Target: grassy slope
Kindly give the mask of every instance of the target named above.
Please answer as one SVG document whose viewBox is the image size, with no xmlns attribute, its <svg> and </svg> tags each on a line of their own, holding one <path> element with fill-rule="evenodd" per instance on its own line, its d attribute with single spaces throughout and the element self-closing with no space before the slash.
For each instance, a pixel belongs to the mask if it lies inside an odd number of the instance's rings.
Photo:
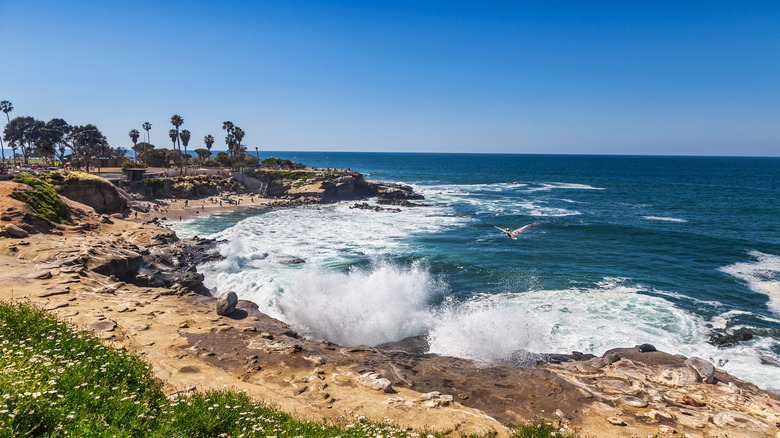
<svg viewBox="0 0 780 438">
<path fill-rule="evenodd" d="M 38 178 L 28 174 L 17 174 L 14 178 L 14 182 L 25 184 L 31 189 L 12 193 L 11 197 L 28 205 L 31 211 L 39 217 L 49 222 L 64 223 L 68 223 L 69 212 L 67 206 L 61 199 L 52 186 Z"/>
</svg>

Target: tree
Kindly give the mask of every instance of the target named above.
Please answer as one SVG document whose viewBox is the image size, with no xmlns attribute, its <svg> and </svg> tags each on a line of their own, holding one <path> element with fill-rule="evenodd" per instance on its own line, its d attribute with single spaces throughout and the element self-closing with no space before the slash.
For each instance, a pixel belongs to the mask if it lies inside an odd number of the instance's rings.
<svg viewBox="0 0 780 438">
<path fill-rule="evenodd" d="M 65 152 L 67 146 L 66 139 L 73 129 L 66 121 L 60 118 L 54 118 L 49 121 L 44 129 L 50 133 L 55 146 L 59 152 L 58 156 L 59 156 L 60 165 L 63 165 Z"/>
<path fill-rule="evenodd" d="M 71 134 L 73 147 L 76 155 L 80 156 L 85 159 L 90 159 L 94 157 L 110 155 L 111 151 L 106 138 L 95 125 L 89 124 L 74 127 Z"/>
<path fill-rule="evenodd" d="M 191 134 L 189 130 L 185 129 L 181 131 L 180 138 L 182 145 L 183 143 L 185 156 L 184 159 L 186 160 L 188 156 L 187 154 L 187 150 L 188 144 L 191 138 Z"/>
<path fill-rule="evenodd" d="M 156 147 L 155 146 L 146 142 L 141 142 L 135 145 L 134 145 L 132 149 L 139 155 L 148 150 L 154 149 Z"/>
<path fill-rule="evenodd" d="M 110 148 L 110 146 L 108 152 L 111 157 L 118 160 L 122 160 L 125 158 L 126 154 L 128 151 L 128 149 L 122 147 Z"/>
<path fill-rule="evenodd" d="M 134 146 L 133 147 L 134 150 L 135 146 L 137 143 L 140 136 L 140 132 L 138 130 L 134 129 L 132 129 L 128 134 L 132 141 Z"/>
<path fill-rule="evenodd" d="M 235 127 L 233 131 L 234 143 L 231 151 L 233 155 L 236 165 L 240 161 L 242 165 L 243 163 L 247 148 L 243 145 L 241 143 L 246 133 L 239 127 Z"/>
<path fill-rule="evenodd" d="M 173 147 L 175 151 L 176 149 L 176 145 L 178 138 L 178 131 L 175 129 L 170 129 L 169 132 L 169 137 L 170 137 L 173 144 Z"/>
<path fill-rule="evenodd" d="M 10 119 L 8 113 L 12 111 L 13 109 L 11 102 L 5 100 L 1 102 L 0 103 L 0 110 L 1 110 L 6 114 L 8 123 L 10 123 Z M 2 154 L 2 160 L 4 163 L 5 159 L 4 154 L 4 149 L 2 145 L 2 141 L 0 138 L 0 151 Z M 15 149 L 13 149 L 14 153 L 15 155 Z"/>
<path fill-rule="evenodd" d="M 142 129 L 146 131 L 147 135 L 147 137 L 146 142 L 150 144 L 150 131 L 152 127 L 151 123 L 147 122 L 144 122 L 142 125 Z"/>
<path fill-rule="evenodd" d="M 199 148 L 194 151 L 202 161 L 210 157 L 212 154 L 210 150 L 202 148 Z"/>
<path fill-rule="evenodd" d="M 6 139 L 10 144 L 15 155 L 16 148 L 20 148 L 22 152 L 24 163 L 28 164 L 29 157 L 41 135 L 42 128 L 44 127 L 44 123 L 29 116 L 21 116 L 9 121 L 4 130 L 4 134 Z"/>
<path fill-rule="evenodd" d="M 171 118 L 171 122 L 172 124 L 175 128 L 177 136 L 177 139 L 179 136 L 179 127 L 183 124 L 184 120 L 180 115 L 173 115 Z M 179 153 L 181 150 L 181 145 L 179 142 L 179 148 L 178 146 Z"/>
<path fill-rule="evenodd" d="M 175 150 L 163 149 L 150 149 L 142 153 L 141 158 L 147 164 L 152 167 L 166 167 L 171 162 L 176 162 L 177 158 L 177 153 Z"/>
<path fill-rule="evenodd" d="M 211 135 L 206 135 L 204 138 L 204 142 L 209 153 L 215 141 L 214 137 Z"/>
<path fill-rule="evenodd" d="M 34 156 L 43 157 L 47 162 L 53 163 L 56 151 L 55 147 L 57 142 L 56 132 L 48 130 L 45 124 L 41 123 L 37 129 L 38 131 L 35 136 L 34 143 Z"/>
<path fill-rule="evenodd" d="M 227 135 L 225 141 L 227 147 L 229 152 L 231 150 L 235 139 L 233 133 L 235 127 L 233 123 L 229 121 L 224 121 L 222 129 L 226 131 Z"/>
</svg>

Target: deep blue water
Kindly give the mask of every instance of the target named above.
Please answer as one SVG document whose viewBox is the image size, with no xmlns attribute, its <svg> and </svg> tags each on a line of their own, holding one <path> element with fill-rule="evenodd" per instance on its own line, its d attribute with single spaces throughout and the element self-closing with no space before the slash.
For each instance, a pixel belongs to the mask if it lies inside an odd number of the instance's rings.
<svg viewBox="0 0 780 438">
<path fill-rule="evenodd" d="M 567 352 L 574 349 L 600 354 L 608 348 L 650 342 L 667 351 L 704 357 L 738 376 L 777 391 L 780 369 L 772 362 L 780 360 L 780 158 L 501 155 L 274 152 L 260 155 L 291 159 L 313 166 L 355 169 L 370 178 L 413 185 L 432 205 L 395 214 L 350 210 L 347 203 L 330 207 L 261 213 L 245 212 L 200 219 L 177 227 L 181 233 L 219 236 L 232 242 L 223 249 L 229 259 L 206 270 L 207 280 L 218 289 L 233 289 L 309 335 L 348 343 L 376 343 L 428 332 L 432 351 L 484 360 L 503 360 L 516 350 Z M 755 340 L 720 350 L 706 342 L 712 335 L 750 330 Z M 482 222 L 513 228 L 539 222 L 514 241 Z M 274 264 L 274 255 L 291 254 L 308 259 L 305 267 Z"/>
</svg>

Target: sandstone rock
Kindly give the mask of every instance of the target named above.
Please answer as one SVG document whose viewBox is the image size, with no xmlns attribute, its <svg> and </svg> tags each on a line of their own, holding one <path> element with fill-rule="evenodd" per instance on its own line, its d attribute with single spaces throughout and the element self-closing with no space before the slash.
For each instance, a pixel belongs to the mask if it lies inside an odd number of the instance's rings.
<svg viewBox="0 0 780 438">
<path fill-rule="evenodd" d="M 381 377 L 377 374 L 373 372 L 366 372 L 358 377 L 356 380 L 359 384 L 368 388 L 387 393 L 395 393 L 395 391 L 392 387 L 390 380 Z"/>
<path fill-rule="evenodd" d="M 29 236 L 29 233 L 21 228 L 13 224 L 6 224 L 4 228 L 6 233 L 13 237 L 24 238 Z"/>
<path fill-rule="evenodd" d="M 326 363 L 325 359 L 321 356 L 315 355 L 311 356 L 304 356 L 304 359 L 310 362 L 315 366 L 317 366 L 322 365 Z"/>
<path fill-rule="evenodd" d="M 623 419 L 619 417 L 614 416 L 612 417 L 608 417 L 607 420 L 609 423 L 618 426 L 625 426 L 626 424 Z"/>
<path fill-rule="evenodd" d="M 232 314 L 235 311 L 238 300 L 236 293 L 231 291 L 228 291 L 220 295 L 216 303 L 216 311 L 218 315 L 222 315 L 224 316 Z"/>
<path fill-rule="evenodd" d="M 706 404 L 699 401 L 692 397 L 692 396 L 686 394 L 681 397 L 681 403 L 691 406 L 696 407 L 702 407 L 706 405 Z"/>
<path fill-rule="evenodd" d="M 681 386 L 699 384 L 702 380 L 697 371 L 691 367 L 684 365 L 666 365 L 664 366 L 660 366 L 655 376 L 655 380 L 664 384 Z"/>
<path fill-rule="evenodd" d="M 372 347 L 364 345 L 360 345 L 358 346 L 350 347 L 343 350 L 346 353 L 377 353 L 376 349 Z"/>
<path fill-rule="evenodd" d="M 643 408 L 648 406 L 648 402 L 639 398 L 631 396 L 626 396 L 622 398 L 622 400 L 625 404 L 634 407 Z"/>
<path fill-rule="evenodd" d="M 692 357 L 686 360 L 685 360 L 684 364 L 694 369 L 698 373 L 702 380 L 704 382 L 708 384 L 714 384 L 716 380 L 714 375 L 715 371 L 715 367 L 708 361 L 704 359 L 696 357 Z"/>
<path fill-rule="evenodd" d="M 65 287 L 52 289 L 42 293 L 38 295 L 38 297 L 43 298 L 52 297 L 56 295 L 62 295 L 69 294 L 70 292 L 70 287 L 66 286 Z"/>
<path fill-rule="evenodd" d="M 52 274 L 51 271 L 45 270 L 41 271 L 35 272 L 29 275 L 28 278 L 35 279 L 48 279 L 52 278 Z"/>
</svg>

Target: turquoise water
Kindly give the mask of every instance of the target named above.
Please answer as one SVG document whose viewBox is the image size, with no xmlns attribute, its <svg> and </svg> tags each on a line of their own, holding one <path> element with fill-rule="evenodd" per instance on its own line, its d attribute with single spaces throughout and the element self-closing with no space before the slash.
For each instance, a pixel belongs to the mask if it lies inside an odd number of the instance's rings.
<svg viewBox="0 0 780 438">
<path fill-rule="evenodd" d="M 293 159 L 310 165 L 357 169 L 371 179 L 407 183 L 425 195 L 430 207 L 404 209 L 401 214 L 349 210 L 349 203 L 264 213 L 253 211 L 214 216 L 174 225 L 182 235 L 208 235 L 228 240 L 221 248 L 227 259 L 204 268 L 208 285 L 220 291 L 233 290 L 313 338 L 326 338 L 344 344 L 377 344 L 426 332 L 433 352 L 490 361 L 506 361 L 520 351 L 565 353 L 574 350 L 600 354 L 607 349 L 649 342 L 666 351 L 704 357 L 733 374 L 776 392 L 780 387 L 780 231 L 780 158 L 656 157 L 275 152 L 262 155 Z M 712 335 L 750 330 L 754 340 L 722 350 L 706 343 Z M 539 222 L 514 241 L 482 222 L 513 228 Z M 307 259 L 304 265 L 279 264 L 287 254 Z"/>
</svg>

